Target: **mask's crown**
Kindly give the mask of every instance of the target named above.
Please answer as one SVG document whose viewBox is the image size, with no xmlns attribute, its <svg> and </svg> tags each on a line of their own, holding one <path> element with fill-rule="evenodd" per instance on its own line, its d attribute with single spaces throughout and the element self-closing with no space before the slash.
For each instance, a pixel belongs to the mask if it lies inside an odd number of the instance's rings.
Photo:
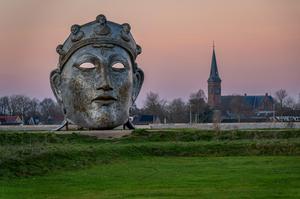
<svg viewBox="0 0 300 199">
<path fill-rule="evenodd" d="M 66 62 L 75 51 L 84 46 L 91 44 L 111 44 L 119 46 L 127 50 L 131 57 L 134 62 L 136 58 L 141 52 L 141 46 L 137 45 L 130 32 L 131 28 L 129 24 L 125 23 L 121 25 L 107 20 L 104 15 L 98 15 L 95 21 L 82 25 L 81 26 L 76 24 L 71 27 L 71 34 L 66 40 L 63 45 L 58 45 L 56 49 L 57 53 L 60 55 L 59 62 L 59 67 L 62 68 Z"/>
</svg>

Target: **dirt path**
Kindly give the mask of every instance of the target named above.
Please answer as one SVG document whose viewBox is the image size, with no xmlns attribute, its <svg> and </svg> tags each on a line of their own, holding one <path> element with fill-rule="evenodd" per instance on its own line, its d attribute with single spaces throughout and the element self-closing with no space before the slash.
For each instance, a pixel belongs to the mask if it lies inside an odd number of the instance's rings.
<svg viewBox="0 0 300 199">
<path fill-rule="evenodd" d="M 96 137 L 99 139 L 106 139 L 119 138 L 124 136 L 129 135 L 131 134 L 132 130 L 102 130 L 96 131 L 98 130 L 88 131 L 82 131 L 76 130 L 78 131 L 57 131 L 53 133 L 62 134 L 66 134 L 77 133 L 83 135 L 95 136 Z"/>
</svg>

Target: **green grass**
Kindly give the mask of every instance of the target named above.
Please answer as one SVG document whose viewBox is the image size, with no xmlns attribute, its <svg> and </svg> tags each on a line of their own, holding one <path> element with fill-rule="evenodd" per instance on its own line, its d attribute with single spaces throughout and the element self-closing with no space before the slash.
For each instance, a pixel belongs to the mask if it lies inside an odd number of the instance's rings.
<svg viewBox="0 0 300 199">
<path fill-rule="evenodd" d="M 5 177 L 14 177 L 38 175 L 43 175 L 54 171 L 86 168 L 92 165 L 106 163 L 122 158 L 150 156 L 234 156 L 261 155 L 300 155 L 300 131 L 289 131 L 285 132 L 281 131 L 264 132 L 246 131 L 228 131 L 222 132 L 187 130 L 152 131 L 138 130 L 130 136 L 124 138 L 111 140 L 98 140 L 92 137 L 75 134 L 32 133 L 4 132 L 0 133 L 0 178 Z"/>
<path fill-rule="evenodd" d="M 117 198 L 252 198 L 300 198 L 300 161 L 299 157 L 266 156 L 228 157 L 153 157 L 147 156 L 142 158 L 133 158 L 118 160 L 112 162 L 108 164 L 102 164 L 78 171 L 70 171 L 55 173 L 50 175 L 0 181 L 0 198 L 11 199 L 27 198 L 46 199 L 72 199 L 76 198 L 80 199 Z"/>
<path fill-rule="evenodd" d="M 134 131 L 132 135 L 117 139 L 107 140 L 99 140 L 93 137 L 74 134 L 57 134 L 42 132 L 20 132 L 4 131 L 0 132 L 0 199 L 21 198 L 140 198 L 300 198 L 300 129 L 275 130 L 217 131 L 207 131 L 190 129 L 149 130 L 139 129 Z"/>
</svg>

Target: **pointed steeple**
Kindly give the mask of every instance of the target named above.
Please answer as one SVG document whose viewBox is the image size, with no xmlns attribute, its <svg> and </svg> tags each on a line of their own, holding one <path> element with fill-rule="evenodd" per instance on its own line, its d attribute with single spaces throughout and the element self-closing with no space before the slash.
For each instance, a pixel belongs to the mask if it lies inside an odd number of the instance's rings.
<svg viewBox="0 0 300 199">
<path fill-rule="evenodd" d="M 211 65 L 210 75 L 208 81 L 209 82 L 221 82 L 221 80 L 219 76 L 217 65 L 216 57 L 215 52 L 215 46 L 213 42 L 213 51 Z"/>
</svg>

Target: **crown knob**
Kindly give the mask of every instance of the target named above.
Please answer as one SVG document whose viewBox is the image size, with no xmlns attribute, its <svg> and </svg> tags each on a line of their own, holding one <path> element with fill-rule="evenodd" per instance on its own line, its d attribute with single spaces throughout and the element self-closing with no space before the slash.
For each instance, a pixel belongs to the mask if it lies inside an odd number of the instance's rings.
<svg viewBox="0 0 300 199">
<path fill-rule="evenodd" d="M 106 24 L 107 20 L 105 16 L 102 14 L 101 14 L 96 17 L 96 21 L 102 25 Z"/>
<path fill-rule="evenodd" d="M 64 50 L 63 49 L 63 45 L 61 44 L 56 47 L 56 52 L 60 55 L 62 56 L 66 54 Z"/>
<path fill-rule="evenodd" d="M 124 23 L 123 25 L 122 23 L 121 37 L 124 41 L 128 42 L 130 41 L 130 37 L 129 35 L 131 28 L 129 24 L 128 23 Z"/>
<path fill-rule="evenodd" d="M 98 35 L 107 35 L 111 32 L 110 28 L 107 24 L 107 20 L 105 16 L 102 14 L 101 14 L 97 16 L 96 19 L 97 23 L 99 23 L 99 25 L 98 25 L 94 28 L 94 32 Z"/>
<path fill-rule="evenodd" d="M 75 42 L 83 38 L 84 34 L 80 29 L 81 28 L 80 25 L 76 24 L 74 25 L 72 25 L 71 28 L 71 32 L 72 34 L 71 39 L 74 43 Z"/>
</svg>

